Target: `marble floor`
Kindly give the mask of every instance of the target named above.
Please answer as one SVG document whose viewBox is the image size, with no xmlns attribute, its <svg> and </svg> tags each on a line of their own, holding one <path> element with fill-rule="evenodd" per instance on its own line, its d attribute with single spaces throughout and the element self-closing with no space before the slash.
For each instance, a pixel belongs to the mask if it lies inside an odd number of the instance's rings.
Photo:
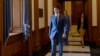
<svg viewBox="0 0 100 56">
<path fill-rule="evenodd" d="M 90 56 L 90 54 L 86 53 L 87 54 L 81 53 L 63 53 L 63 56 Z M 52 54 L 49 53 L 45 56 L 50 56 Z M 57 55 L 55 56 L 58 56 L 58 52 Z"/>
<path fill-rule="evenodd" d="M 63 56 L 91 56 L 90 48 L 87 44 L 83 49 L 80 42 L 81 39 L 78 37 L 72 38 L 74 37 L 69 37 L 68 45 L 63 45 Z M 50 51 L 44 56 L 51 56 L 51 51 Z M 60 56 L 58 54 L 58 46 L 55 48 L 57 48 L 56 52 L 56 56 Z"/>
<path fill-rule="evenodd" d="M 85 46 L 85 48 L 82 48 L 82 46 L 68 46 L 64 45 L 63 48 L 63 56 L 91 56 L 90 51 L 90 47 L 89 46 Z M 51 51 L 50 51 L 44 56 L 51 56 Z M 60 56 L 58 54 L 58 45 L 57 47 L 56 56 Z"/>
<path fill-rule="evenodd" d="M 77 27 L 76 26 L 72 26 L 69 33 L 68 41 L 68 45 L 64 45 L 63 48 L 63 56 L 100 56 L 100 48 L 96 48 L 94 47 L 95 48 L 88 46 L 90 45 L 85 45 L 85 47 L 83 49 L 80 42 L 81 40 L 80 36 L 77 32 Z M 49 52 L 44 56 L 51 56 L 51 51 L 49 49 Z M 58 47 L 57 45 L 56 56 L 60 56 L 58 54 L 59 50 L 58 52 Z"/>
</svg>

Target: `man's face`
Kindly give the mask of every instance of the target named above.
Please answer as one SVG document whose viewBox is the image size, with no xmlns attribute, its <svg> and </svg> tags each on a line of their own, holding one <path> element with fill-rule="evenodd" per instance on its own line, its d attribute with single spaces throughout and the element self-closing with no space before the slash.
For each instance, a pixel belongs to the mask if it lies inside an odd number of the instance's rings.
<svg viewBox="0 0 100 56">
<path fill-rule="evenodd" d="M 84 17 L 84 14 L 82 13 L 81 17 L 85 18 Z"/>
<path fill-rule="evenodd" d="M 58 13 L 56 14 L 60 13 L 60 10 L 58 8 L 54 8 L 54 13 Z"/>
<path fill-rule="evenodd" d="M 64 15 L 67 15 L 67 13 L 68 12 L 64 11 Z"/>
</svg>

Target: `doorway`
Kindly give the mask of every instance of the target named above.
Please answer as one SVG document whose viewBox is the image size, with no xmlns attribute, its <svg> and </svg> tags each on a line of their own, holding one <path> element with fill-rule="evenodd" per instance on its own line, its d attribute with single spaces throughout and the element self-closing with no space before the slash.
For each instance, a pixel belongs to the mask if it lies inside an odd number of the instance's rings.
<svg viewBox="0 0 100 56">
<path fill-rule="evenodd" d="M 81 13 L 82 13 L 83 9 L 83 1 L 72 1 L 72 7 L 71 5 L 72 9 L 72 17 L 71 15 L 72 19 L 72 25 L 77 25 L 78 19 L 79 18 Z"/>
<path fill-rule="evenodd" d="M 68 15 L 70 16 L 71 26 L 69 31 L 69 35 L 68 38 L 69 36 L 68 41 L 71 42 L 75 43 L 73 42 L 77 41 L 77 42 L 81 41 L 80 35 L 77 30 L 77 25 L 79 17 L 80 19 L 80 15 L 83 11 L 84 12 L 86 19 L 87 17 L 87 10 L 88 12 L 87 5 L 87 1 L 85 0 L 86 1 L 79 0 L 81 1 L 70 1 L 72 0 L 68 1 L 70 0 L 64 2 L 65 11 L 66 10 Z M 86 37 L 84 41 L 86 40 L 87 42 L 89 39 L 87 36 L 88 32 L 87 34 L 86 32 Z M 80 38 L 77 38 L 78 37 Z M 69 43 L 69 44 L 70 44 L 71 43 Z"/>
<path fill-rule="evenodd" d="M 65 1 L 64 5 L 65 9 L 70 17 L 71 23 L 73 25 L 77 25 L 78 17 L 79 19 L 80 15 L 84 10 L 84 7 L 83 9 L 84 5 L 83 1 Z"/>
</svg>

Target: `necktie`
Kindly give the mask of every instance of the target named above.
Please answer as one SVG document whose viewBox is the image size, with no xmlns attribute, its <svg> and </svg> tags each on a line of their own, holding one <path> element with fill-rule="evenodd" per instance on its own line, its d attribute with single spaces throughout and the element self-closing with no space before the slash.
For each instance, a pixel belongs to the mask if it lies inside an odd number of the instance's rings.
<svg viewBox="0 0 100 56">
<path fill-rule="evenodd" d="M 59 14 L 57 17 L 57 24 L 59 21 Z"/>
<path fill-rule="evenodd" d="M 56 17 L 56 26 L 58 22 L 58 20 L 57 15 Z"/>
</svg>

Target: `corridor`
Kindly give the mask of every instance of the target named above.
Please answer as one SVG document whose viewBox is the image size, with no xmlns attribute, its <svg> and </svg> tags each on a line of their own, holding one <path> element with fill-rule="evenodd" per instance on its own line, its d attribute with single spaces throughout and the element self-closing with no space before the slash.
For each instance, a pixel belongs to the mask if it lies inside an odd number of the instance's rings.
<svg viewBox="0 0 100 56">
<path fill-rule="evenodd" d="M 67 23 L 67 21 L 65 25 L 65 17 L 66 16 L 67 18 L 68 16 L 69 20 L 66 20 L 70 22 L 69 25 L 70 25 L 69 28 L 70 28 L 68 32 L 68 45 L 63 44 L 63 56 L 100 56 L 100 0 L 0 0 L 0 56 L 51 56 L 51 40 L 49 35 L 54 36 L 51 34 L 49 34 L 50 30 L 48 30 L 53 27 L 55 28 L 56 29 L 51 31 L 53 32 L 53 31 L 57 32 L 55 34 L 59 32 L 60 33 L 64 33 L 65 37 L 67 37 L 67 33 L 66 33 L 67 28 L 65 27 L 63 28 L 62 28 L 62 27 L 66 25 L 68 28 Z M 79 24 L 82 26 L 80 27 L 84 27 L 82 29 L 86 27 L 87 29 L 84 30 L 85 33 L 83 37 L 84 38 L 83 43 L 84 41 L 85 46 L 86 47 L 82 48 L 82 45 L 80 41 L 82 41 L 79 33 L 80 29 L 79 28 L 79 32 L 77 28 L 78 24 Z M 58 5 L 59 13 L 56 13 L 59 15 L 54 14 L 55 11 L 54 6 L 57 5 Z M 58 20 L 54 20 L 50 20 L 51 16 L 54 16 L 52 15 L 57 16 Z M 56 56 L 60 56 L 58 55 L 59 49 L 58 51 L 58 46 L 56 46 L 57 48 L 56 52 Z M 64 17 L 62 17 L 64 20 L 59 20 L 61 17 L 59 16 L 62 15 L 63 15 Z M 79 18 L 80 19 L 83 19 L 79 21 L 81 23 L 78 23 Z M 50 24 L 52 24 L 54 23 L 54 25 L 52 25 L 52 27 L 50 27 Z M 82 20 L 86 18 L 86 21 Z M 64 13 L 66 15 L 64 16 Z M 84 23 L 86 23 L 86 25 L 84 24 Z M 57 26 L 61 25 L 60 26 L 60 27 Z M 57 30 L 60 29 L 60 31 Z M 62 31 L 66 30 L 65 31 L 65 32 Z M 82 25 L 81 24 L 83 24 L 85 25 Z M 61 35 L 63 34 L 58 34 Z M 50 22 L 52 21 L 52 23 Z M 60 40 L 62 40 L 61 38 Z M 54 27 L 55 26 L 57 27 Z M 60 28 L 61 26 L 61 29 Z"/>
<path fill-rule="evenodd" d="M 70 30 L 68 40 L 69 38 L 68 45 L 64 45 L 63 48 L 63 56 L 91 56 L 90 49 L 91 48 L 87 45 L 85 45 L 85 48 L 82 48 L 80 41 L 81 41 L 79 34 L 77 32 L 77 27 L 78 26 L 74 25 L 70 27 L 72 28 Z M 51 56 L 51 52 L 50 51 L 45 55 L 47 56 Z M 57 52 L 56 50 L 57 55 L 55 56 L 59 56 L 58 53 L 58 45 L 57 47 Z"/>
</svg>

